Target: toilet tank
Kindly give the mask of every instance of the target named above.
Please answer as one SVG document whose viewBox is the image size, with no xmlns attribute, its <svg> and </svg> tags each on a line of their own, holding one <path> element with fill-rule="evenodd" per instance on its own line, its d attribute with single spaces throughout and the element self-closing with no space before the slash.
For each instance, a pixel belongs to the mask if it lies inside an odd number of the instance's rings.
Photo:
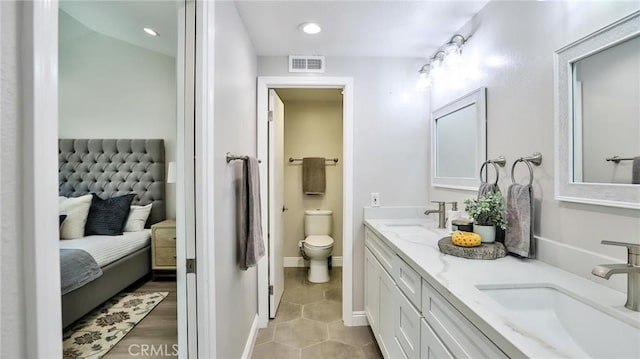
<svg viewBox="0 0 640 359">
<path fill-rule="evenodd" d="M 305 236 L 316 235 L 331 235 L 332 219 L 332 210 L 317 210 L 306 210 L 304 214 L 304 224 Z"/>
</svg>

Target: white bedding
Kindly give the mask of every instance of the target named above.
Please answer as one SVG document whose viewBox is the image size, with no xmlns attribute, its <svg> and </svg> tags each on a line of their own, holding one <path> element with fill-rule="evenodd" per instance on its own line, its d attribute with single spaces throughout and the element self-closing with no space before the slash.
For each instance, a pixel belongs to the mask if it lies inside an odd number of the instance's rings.
<svg viewBox="0 0 640 359">
<path fill-rule="evenodd" d="M 60 248 L 67 249 L 71 249 L 75 248 L 84 250 L 93 256 L 100 267 L 103 267 L 150 244 L 151 230 L 146 228 L 145 230 L 134 232 L 124 232 L 124 234 L 119 236 L 110 236 L 96 235 L 83 237 L 78 239 L 60 240 Z"/>
</svg>

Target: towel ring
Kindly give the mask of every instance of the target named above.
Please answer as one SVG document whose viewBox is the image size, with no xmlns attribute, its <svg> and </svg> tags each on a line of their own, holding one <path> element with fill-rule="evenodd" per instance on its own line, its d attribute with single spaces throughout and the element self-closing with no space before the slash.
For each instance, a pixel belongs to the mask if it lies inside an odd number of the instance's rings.
<svg viewBox="0 0 640 359">
<path fill-rule="evenodd" d="M 513 162 L 511 171 L 511 175 L 512 183 L 517 183 L 514 176 L 514 172 L 515 168 L 518 163 L 523 162 L 527 165 L 530 174 L 529 185 L 532 185 L 533 181 L 533 168 L 529 160 L 528 160 L 524 158 L 520 158 Z"/>
<path fill-rule="evenodd" d="M 482 165 L 479 172 L 480 178 L 481 183 L 486 183 L 486 181 L 483 181 L 482 176 L 483 169 L 485 168 L 488 163 L 492 164 L 495 170 L 496 176 L 495 184 L 497 185 L 499 178 L 499 171 L 498 164 L 491 160 L 487 161 L 485 161 Z M 487 175 L 487 180 L 488 178 L 488 173 Z"/>
</svg>

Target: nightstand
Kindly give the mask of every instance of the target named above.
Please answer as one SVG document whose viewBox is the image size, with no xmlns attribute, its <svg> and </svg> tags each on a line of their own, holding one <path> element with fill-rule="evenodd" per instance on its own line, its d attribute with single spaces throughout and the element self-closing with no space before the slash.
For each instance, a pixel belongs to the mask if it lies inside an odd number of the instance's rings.
<svg viewBox="0 0 640 359">
<path fill-rule="evenodd" d="M 154 272 L 159 271 L 176 271 L 176 227 L 175 220 L 165 220 L 151 226 L 152 234 L 151 243 L 152 249 L 152 269 Z"/>
</svg>

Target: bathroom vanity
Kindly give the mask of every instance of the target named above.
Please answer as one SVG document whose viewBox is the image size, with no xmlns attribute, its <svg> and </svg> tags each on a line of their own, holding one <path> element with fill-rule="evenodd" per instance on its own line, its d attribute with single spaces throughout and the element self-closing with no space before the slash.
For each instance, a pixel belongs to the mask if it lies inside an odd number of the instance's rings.
<svg viewBox="0 0 640 359">
<path fill-rule="evenodd" d="M 536 260 L 522 260 L 510 257 L 493 260 L 469 260 L 439 253 L 437 241 L 448 234 L 431 221 L 417 218 L 413 219 L 365 219 L 365 312 L 380 348 L 385 358 L 440 358 L 601 357 L 640 358 L 640 313 L 624 308 L 625 294 Z"/>
</svg>

